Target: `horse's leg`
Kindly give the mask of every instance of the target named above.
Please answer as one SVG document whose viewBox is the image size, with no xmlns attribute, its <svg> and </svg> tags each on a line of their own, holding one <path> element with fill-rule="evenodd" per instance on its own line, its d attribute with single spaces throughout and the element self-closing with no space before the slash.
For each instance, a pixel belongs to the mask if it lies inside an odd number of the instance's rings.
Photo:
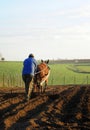
<svg viewBox="0 0 90 130">
<path fill-rule="evenodd" d="M 34 89 L 33 87 L 34 92 L 37 92 L 37 84 L 34 84 Z"/>
<path fill-rule="evenodd" d="M 43 88 L 43 92 L 45 92 L 47 85 L 48 80 L 46 80 L 44 85 Z"/>
<path fill-rule="evenodd" d="M 37 84 L 36 87 L 36 91 L 39 96 L 40 90 L 40 84 Z"/>
<path fill-rule="evenodd" d="M 40 87 L 41 91 L 40 91 L 42 94 L 43 90 L 43 86 L 41 85 Z"/>
</svg>

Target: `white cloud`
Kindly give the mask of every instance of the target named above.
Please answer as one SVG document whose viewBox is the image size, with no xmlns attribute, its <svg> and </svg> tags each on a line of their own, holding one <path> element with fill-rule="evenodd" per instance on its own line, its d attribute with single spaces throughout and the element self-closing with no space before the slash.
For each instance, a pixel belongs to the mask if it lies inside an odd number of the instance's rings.
<svg viewBox="0 0 90 130">
<path fill-rule="evenodd" d="M 82 6 L 81 4 L 81 7 L 75 8 L 68 9 L 70 8 L 66 9 L 61 9 L 57 10 L 51 14 L 48 15 L 55 16 L 62 16 L 76 18 L 85 17 L 89 18 L 88 17 L 90 18 L 90 5 L 89 4 L 87 5 L 88 4 Z"/>
</svg>

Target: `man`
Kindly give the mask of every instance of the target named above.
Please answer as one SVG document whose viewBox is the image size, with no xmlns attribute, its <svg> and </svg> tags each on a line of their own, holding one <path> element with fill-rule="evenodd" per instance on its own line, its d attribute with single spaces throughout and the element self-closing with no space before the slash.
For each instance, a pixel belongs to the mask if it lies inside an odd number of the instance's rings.
<svg viewBox="0 0 90 130">
<path fill-rule="evenodd" d="M 26 96 L 27 100 L 29 100 L 31 96 L 33 89 L 33 82 L 35 73 L 37 70 L 37 63 L 35 59 L 34 60 L 34 55 L 32 54 L 30 54 L 27 59 L 24 60 L 23 64 L 22 77 L 25 84 L 25 88 Z"/>
</svg>

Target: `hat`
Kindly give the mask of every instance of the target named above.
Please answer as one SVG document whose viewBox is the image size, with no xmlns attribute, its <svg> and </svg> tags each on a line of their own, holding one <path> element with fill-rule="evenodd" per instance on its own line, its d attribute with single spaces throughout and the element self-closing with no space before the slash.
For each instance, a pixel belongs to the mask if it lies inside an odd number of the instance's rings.
<svg viewBox="0 0 90 130">
<path fill-rule="evenodd" d="M 35 56 L 31 53 L 30 55 L 29 53 L 29 57 L 33 57 Z"/>
</svg>

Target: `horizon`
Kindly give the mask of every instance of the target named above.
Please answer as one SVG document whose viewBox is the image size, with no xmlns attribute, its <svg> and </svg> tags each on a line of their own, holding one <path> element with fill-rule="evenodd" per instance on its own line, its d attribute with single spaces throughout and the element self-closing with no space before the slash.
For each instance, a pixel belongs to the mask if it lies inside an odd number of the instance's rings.
<svg viewBox="0 0 90 130">
<path fill-rule="evenodd" d="M 82 59 L 46 59 L 44 60 L 55 61 L 73 61 L 82 60 L 85 61 L 83 60 L 87 61 L 90 60 L 90 59 L 84 59 L 80 58 Z M 4 60 L 6 59 L 2 60 L 0 58 L 0 62 L 23 62 L 23 60 L 19 61 L 20 60 Z M 37 61 L 41 61 L 43 59 L 36 59 Z M 24 58 L 24 60 L 25 60 L 25 59 Z"/>
</svg>

